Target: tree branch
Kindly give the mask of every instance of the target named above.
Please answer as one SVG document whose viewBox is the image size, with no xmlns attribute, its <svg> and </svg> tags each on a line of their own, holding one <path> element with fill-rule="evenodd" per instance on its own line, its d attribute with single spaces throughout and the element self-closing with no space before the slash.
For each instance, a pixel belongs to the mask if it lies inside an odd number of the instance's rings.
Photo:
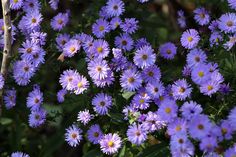
<svg viewBox="0 0 236 157">
<path fill-rule="evenodd" d="M 1 73 L 5 79 L 5 82 L 7 77 L 7 72 L 10 60 L 12 54 L 11 53 L 11 41 L 12 43 L 11 34 L 12 29 L 11 25 L 10 8 L 10 0 L 1 0 L 2 4 L 3 15 L 4 25 L 4 44 L 3 55 L 1 69 Z M 2 113 L 3 99 L 3 92 L 4 86 L 0 91 L 0 117 Z"/>
</svg>

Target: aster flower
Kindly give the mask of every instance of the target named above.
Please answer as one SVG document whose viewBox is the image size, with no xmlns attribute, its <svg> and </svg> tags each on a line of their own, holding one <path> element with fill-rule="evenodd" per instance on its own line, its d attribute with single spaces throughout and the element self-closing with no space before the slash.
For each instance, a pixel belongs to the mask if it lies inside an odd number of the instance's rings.
<svg viewBox="0 0 236 157">
<path fill-rule="evenodd" d="M 189 140 L 187 143 L 181 146 L 176 148 L 177 147 L 172 148 L 171 151 L 172 157 L 190 157 L 194 156 L 194 146 Z"/>
<path fill-rule="evenodd" d="M 16 105 L 16 91 L 13 87 L 11 90 L 6 90 L 4 94 L 3 98 L 6 108 L 6 109 L 10 109 Z"/>
<path fill-rule="evenodd" d="M 74 80 L 80 77 L 79 76 L 79 75 L 77 71 L 75 70 L 65 70 L 61 75 L 59 81 L 63 88 L 69 90 L 73 90 L 75 86 L 74 87 L 73 80 Z"/>
<path fill-rule="evenodd" d="M 190 67 L 187 65 L 185 65 L 182 71 L 182 75 L 185 77 L 191 76 L 191 71 L 192 71 Z"/>
<path fill-rule="evenodd" d="M 199 25 L 204 26 L 202 25 L 207 25 L 210 21 L 210 16 L 208 12 L 205 8 L 201 7 L 196 9 L 195 8 L 194 13 L 195 14 L 194 18 Z"/>
<path fill-rule="evenodd" d="M 94 110 L 100 115 L 106 115 L 108 113 L 108 109 L 110 109 L 112 105 L 112 97 L 108 95 L 103 93 L 100 93 L 98 94 L 94 97 L 92 101 L 92 105 L 94 106 Z"/>
<path fill-rule="evenodd" d="M 65 98 L 65 96 L 67 93 L 68 92 L 64 89 L 62 89 L 58 91 L 57 94 L 57 101 L 60 103 L 64 102 Z"/>
<path fill-rule="evenodd" d="M 199 64 L 198 66 L 194 67 L 192 71 L 191 76 L 192 79 L 195 83 L 201 85 L 199 84 L 205 83 L 210 79 L 209 66 L 208 66 L 204 64 Z"/>
<path fill-rule="evenodd" d="M 173 43 L 169 42 L 167 43 L 166 43 L 160 46 L 160 49 L 159 47 L 160 54 L 163 58 L 171 60 L 172 59 L 173 59 L 177 52 L 177 48 Z"/>
<path fill-rule="evenodd" d="M 18 152 L 13 152 L 11 155 L 11 157 L 31 157 L 27 154 L 22 152 L 20 152 L 16 151 Z"/>
<path fill-rule="evenodd" d="M 165 87 L 164 87 L 162 82 L 161 82 L 155 81 L 157 82 L 148 83 L 146 86 L 147 93 L 151 96 L 150 97 L 154 98 L 152 99 L 158 98 L 164 94 Z"/>
<path fill-rule="evenodd" d="M 105 19 L 106 19 L 110 18 L 107 12 L 107 10 L 106 5 L 102 7 L 101 8 L 99 12 L 99 17 L 101 17 Z"/>
<path fill-rule="evenodd" d="M 230 115 L 229 113 L 228 119 L 232 126 L 234 131 L 236 130 L 236 107 L 235 107 L 230 111 Z"/>
<path fill-rule="evenodd" d="M 133 98 L 132 103 L 135 108 L 140 108 L 138 109 L 144 110 L 148 108 L 150 104 L 149 103 L 151 102 L 150 98 L 147 93 L 142 93 L 144 94 L 136 94 Z"/>
<path fill-rule="evenodd" d="M 59 34 L 56 39 L 57 46 L 58 50 L 62 51 L 65 46 L 65 45 L 70 39 L 70 35 L 68 34 Z"/>
<path fill-rule="evenodd" d="M 103 135 L 103 133 L 99 125 L 97 124 L 92 125 L 88 130 L 87 133 L 88 140 L 94 144 L 98 144 L 101 139 L 102 139 Z"/>
<path fill-rule="evenodd" d="M 44 46 L 46 42 L 47 33 L 34 31 L 30 34 L 30 37 L 33 43 L 36 43 L 42 46 Z"/>
<path fill-rule="evenodd" d="M 0 74 L 0 89 L 2 89 L 5 83 L 5 80 L 2 74 Z"/>
<path fill-rule="evenodd" d="M 159 116 L 159 114 L 149 111 L 146 116 L 145 121 L 144 120 L 142 124 L 141 124 L 144 129 L 149 132 L 153 132 L 157 130 L 162 129 L 165 125 L 166 127 L 166 124 L 164 120 Z"/>
<path fill-rule="evenodd" d="M 210 42 L 211 47 L 219 45 L 219 41 L 220 43 L 223 39 L 220 33 L 216 32 L 213 32 L 211 35 L 209 40 Z"/>
<path fill-rule="evenodd" d="M 138 2 L 143 3 L 150 1 L 148 0 L 137 0 Z"/>
<path fill-rule="evenodd" d="M 34 10 L 36 11 L 29 12 L 24 16 L 26 17 L 23 17 L 25 21 L 25 27 L 29 29 L 34 30 L 36 29 L 37 30 L 40 26 L 41 23 L 43 19 L 42 20 L 42 15 L 38 10 Z"/>
<path fill-rule="evenodd" d="M 171 151 L 175 151 L 174 150 L 176 151 L 182 147 L 187 145 L 190 144 L 191 144 L 191 143 L 188 138 L 187 135 L 187 133 L 185 132 L 180 132 L 171 136 L 170 145 Z"/>
<path fill-rule="evenodd" d="M 107 76 L 105 78 L 101 79 L 97 78 L 99 79 L 93 79 L 94 84 L 98 87 L 105 88 L 103 87 L 112 85 L 115 79 L 114 77 L 114 73 L 109 69 L 107 73 Z"/>
<path fill-rule="evenodd" d="M 58 8 L 58 6 L 59 0 L 50 0 L 49 2 L 50 6 L 53 10 L 57 10 Z"/>
<path fill-rule="evenodd" d="M 189 49 L 195 48 L 197 46 L 200 39 L 200 37 L 198 33 L 195 29 L 189 29 L 184 32 L 183 33 L 181 37 L 181 43 L 184 48 Z"/>
<path fill-rule="evenodd" d="M 190 67 L 194 67 L 198 65 L 206 62 L 207 60 L 207 56 L 203 50 L 201 49 L 196 48 L 191 50 L 190 51 L 187 56 L 187 65 Z"/>
<path fill-rule="evenodd" d="M 201 113 L 203 110 L 201 106 L 202 105 L 200 105 L 193 101 L 189 101 L 191 102 L 186 102 L 182 105 L 180 109 L 182 117 L 188 120 L 193 119 L 191 118 L 197 115 L 201 114 Z"/>
<path fill-rule="evenodd" d="M 141 125 L 137 124 L 132 124 L 134 125 L 130 125 L 128 129 L 126 135 L 127 133 L 128 140 L 132 143 L 137 145 L 141 145 L 147 138 L 147 133 L 146 131 Z"/>
<path fill-rule="evenodd" d="M 115 37 L 115 46 L 118 48 L 129 51 L 133 48 L 133 42 L 134 44 L 133 40 L 130 35 L 126 34 L 122 34 L 119 36 Z"/>
<path fill-rule="evenodd" d="M 119 16 L 123 14 L 124 10 L 124 2 L 121 0 L 108 0 L 106 4 L 106 11 L 107 15 L 111 17 L 115 16 Z"/>
<path fill-rule="evenodd" d="M 184 119 L 183 119 L 178 118 L 173 121 L 174 122 L 169 123 L 168 128 L 168 133 L 170 136 L 182 133 L 187 133 L 187 121 Z"/>
<path fill-rule="evenodd" d="M 101 139 L 99 143 L 100 143 L 100 147 L 103 153 L 110 155 L 116 153 L 119 149 L 120 148 L 122 143 L 121 139 L 118 134 L 114 133 L 115 134 L 108 133 L 110 134 L 105 134 L 102 139 Z"/>
<path fill-rule="evenodd" d="M 22 47 L 20 48 L 19 49 L 19 53 L 23 54 L 21 56 L 21 57 L 27 60 L 31 60 L 33 59 L 35 54 L 40 50 L 40 48 L 38 44 L 32 40 L 30 41 L 31 40 L 26 40 L 26 41 L 22 43 Z"/>
<path fill-rule="evenodd" d="M 173 97 L 177 100 L 184 100 L 188 97 L 190 97 L 192 91 L 192 87 L 189 85 L 185 79 L 180 79 L 176 81 L 175 80 L 174 84 L 173 84 L 171 89 L 173 93 Z"/>
<path fill-rule="evenodd" d="M 144 46 L 150 46 L 151 48 L 151 44 L 148 42 L 146 38 L 141 38 L 137 40 L 136 40 L 135 44 L 135 48 L 138 49 L 139 49 Z"/>
<path fill-rule="evenodd" d="M 68 24 L 69 20 L 69 14 L 67 13 L 58 13 L 51 21 L 51 25 L 52 29 L 56 31 L 60 31 Z"/>
<path fill-rule="evenodd" d="M 44 124 L 46 120 L 46 111 L 42 108 L 41 108 L 37 110 L 31 110 L 31 112 L 29 116 L 29 126 L 35 128 L 36 128 Z"/>
<path fill-rule="evenodd" d="M 136 32 L 138 28 L 138 21 L 134 18 L 125 18 L 123 22 L 120 26 L 123 31 L 124 32 L 130 34 L 132 34 Z"/>
<path fill-rule="evenodd" d="M 201 141 L 200 145 L 198 146 L 200 146 L 200 150 L 204 151 L 205 152 L 213 152 L 214 150 L 218 145 L 217 139 L 213 137 L 205 137 L 207 138 L 203 138 Z"/>
<path fill-rule="evenodd" d="M 155 65 L 153 65 L 148 67 L 144 69 L 143 68 L 142 74 L 142 78 L 143 78 L 145 82 L 150 83 L 159 82 L 161 77 L 161 73 L 160 68 Z"/>
<path fill-rule="evenodd" d="M 192 117 L 191 121 L 189 123 L 189 133 L 191 137 L 197 139 L 201 140 L 202 138 L 206 137 L 206 136 L 210 131 L 212 127 L 212 125 L 209 119 L 206 115 L 197 115 L 193 117 Z"/>
<path fill-rule="evenodd" d="M 90 111 L 86 109 L 84 111 L 80 111 L 78 114 L 78 116 L 77 121 L 81 122 L 83 125 L 87 125 L 89 122 L 90 121 L 92 120 L 94 116 L 88 112 Z"/>
<path fill-rule="evenodd" d="M 229 140 L 232 138 L 233 131 L 232 124 L 231 125 L 230 121 L 226 120 L 222 120 L 220 126 L 222 136 L 218 139 L 221 141 L 224 139 Z"/>
<path fill-rule="evenodd" d="M 224 83 L 220 85 L 219 93 L 220 92 L 222 94 L 226 95 L 230 93 L 232 91 L 229 84 L 230 83 L 226 84 Z"/>
<path fill-rule="evenodd" d="M 121 76 L 120 81 L 121 87 L 125 90 L 130 91 L 134 91 L 138 89 L 140 86 L 141 88 L 142 82 L 141 74 L 137 71 L 133 69 L 128 70 L 130 69 L 123 71 L 122 75 Z"/>
<path fill-rule="evenodd" d="M 46 52 L 41 48 L 40 47 L 39 51 L 38 51 L 33 55 L 33 59 L 30 60 L 34 68 L 35 66 L 36 70 L 38 66 L 39 68 L 39 65 L 45 62 L 45 58 Z M 22 59 L 24 59 L 23 56 Z"/>
<path fill-rule="evenodd" d="M 76 147 L 78 144 L 79 146 L 79 144 L 82 139 L 82 134 L 81 136 L 82 131 L 81 129 L 74 125 L 70 126 L 70 127 L 66 129 L 65 137 L 65 141 L 72 147 Z"/>
<path fill-rule="evenodd" d="M 91 78 L 92 77 L 94 79 L 102 79 L 106 78 L 108 74 L 108 70 L 110 69 L 107 64 L 106 60 L 99 59 L 95 59 L 91 61 L 88 64 L 88 68 L 89 72 L 88 72 Z"/>
<path fill-rule="evenodd" d="M 155 51 L 151 48 L 153 47 L 148 46 L 144 46 L 142 47 L 136 51 L 134 58 L 134 63 L 139 67 L 143 69 L 146 67 L 150 66 L 154 64 L 156 59 L 156 55 L 153 52 Z"/>
<path fill-rule="evenodd" d="M 165 120 L 167 122 L 171 122 L 174 118 L 178 117 L 177 116 L 178 107 L 175 101 L 173 100 L 167 99 L 163 101 L 159 108 L 157 112 L 158 115 L 160 115 L 161 119 Z"/>
<path fill-rule="evenodd" d="M 122 22 L 123 21 L 119 18 L 121 17 L 115 17 L 110 20 L 110 24 L 111 30 L 114 30 L 119 27 Z"/>
<path fill-rule="evenodd" d="M 210 32 L 217 32 L 218 28 L 218 22 L 220 21 L 216 20 L 215 20 L 211 21 L 211 22 L 208 28 L 212 31 Z"/>
<path fill-rule="evenodd" d="M 26 102 L 27 107 L 31 109 L 32 110 L 38 110 L 41 106 L 41 105 L 43 102 L 43 94 L 40 90 L 40 87 L 37 85 L 35 85 L 33 91 L 31 91 L 28 95 L 27 100 L 27 104 Z"/>
<path fill-rule="evenodd" d="M 224 48 L 228 51 L 231 50 L 234 45 L 235 45 L 236 41 L 236 34 L 232 35 L 233 36 L 229 35 L 229 40 L 225 43 L 223 44 Z"/>
<path fill-rule="evenodd" d="M 23 0 L 10 0 L 10 8 L 13 10 L 19 10 L 23 5 Z"/>
<path fill-rule="evenodd" d="M 234 13 L 228 13 L 224 14 L 220 17 L 218 22 L 218 26 L 220 30 L 225 32 L 226 33 L 235 33 L 236 31 L 236 14 Z"/>
<path fill-rule="evenodd" d="M 109 22 L 104 19 L 100 18 L 102 19 L 95 20 L 97 21 L 92 25 L 92 31 L 94 35 L 98 38 L 102 38 L 104 37 L 106 33 L 110 32 L 110 28 L 111 30 Z"/>
<path fill-rule="evenodd" d="M 234 0 L 227 0 L 229 5 L 232 9 L 236 10 L 236 1 Z"/>
<path fill-rule="evenodd" d="M 211 96 L 213 94 L 217 92 L 220 88 L 220 83 L 216 81 L 212 80 L 209 81 L 205 83 L 201 84 L 200 88 L 200 92 L 204 94 L 205 95 Z"/>
<path fill-rule="evenodd" d="M 236 152 L 235 147 L 232 147 L 228 149 L 224 152 L 224 157 L 231 157 L 236 156 Z"/>
<path fill-rule="evenodd" d="M 41 6 L 40 2 L 37 0 L 24 0 L 23 6 L 23 10 L 26 12 L 32 12 L 30 11 L 40 10 Z"/>
<path fill-rule="evenodd" d="M 97 39 L 99 40 L 96 40 L 93 42 L 92 51 L 95 58 L 103 58 L 107 57 L 110 51 L 109 44 L 108 45 L 107 41 L 101 39 Z"/>
<path fill-rule="evenodd" d="M 75 78 L 75 79 L 72 80 L 72 87 L 73 91 L 76 95 L 83 94 L 84 91 L 88 89 L 89 85 L 89 83 L 86 77 L 85 77 L 81 75 L 77 75 Z"/>
<path fill-rule="evenodd" d="M 186 19 L 184 15 L 184 12 L 181 10 L 180 9 L 177 13 L 178 16 L 177 21 L 179 25 L 181 28 L 185 28 L 186 26 Z"/>
<path fill-rule="evenodd" d="M 63 53 L 65 57 L 73 57 L 80 49 L 81 46 L 82 45 L 78 44 L 77 40 L 73 39 L 72 39 L 68 41 L 65 45 L 63 49 Z"/>
</svg>

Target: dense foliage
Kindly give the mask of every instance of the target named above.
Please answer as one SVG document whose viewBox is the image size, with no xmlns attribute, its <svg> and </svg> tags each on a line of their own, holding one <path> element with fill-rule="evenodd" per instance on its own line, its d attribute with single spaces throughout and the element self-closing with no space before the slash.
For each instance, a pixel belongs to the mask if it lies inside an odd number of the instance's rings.
<svg viewBox="0 0 236 157">
<path fill-rule="evenodd" d="M 155 157 L 164 156 L 187 157 L 193 156 L 216 157 L 220 156 L 231 157 L 236 157 L 236 147 L 234 147 L 236 126 L 236 110 L 235 106 L 236 94 L 236 55 L 234 46 L 236 42 L 236 0 L 89 0 L 10 0 L 11 6 L 12 32 L 12 48 L 13 54 L 6 79 L 0 74 L 0 88 L 4 88 L 4 105 L 2 114 L 0 118 L 0 156 L 23 157 L 72 157 L 76 156 L 91 157 L 109 156 L 126 157 Z M 4 21 L 0 18 L 0 46 L 3 50 Z"/>
</svg>

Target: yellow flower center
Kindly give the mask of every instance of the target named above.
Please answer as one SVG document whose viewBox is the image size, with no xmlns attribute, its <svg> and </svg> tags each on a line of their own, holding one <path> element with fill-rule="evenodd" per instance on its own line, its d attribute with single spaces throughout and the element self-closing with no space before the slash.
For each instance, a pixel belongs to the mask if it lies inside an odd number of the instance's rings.
<svg viewBox="0 0 236 157">
<path fill-rule="evenodd" d="M 139 101 L 141 104 L 145 102 L 145 100 L 144 99 L 140 99 Z"/>
<path fill-rule="evenodd" d="M 201 77 L 205 76 L 204 75 L 204 72 L 200 71 L 199 73 L 198 71 L 198 76 Z"/>
<path fill-rule="evenodd" d="M 129 79 L 128 77 L 128 82 L 131 83 L 132 83 L 136 80 L 132 77 L 130 77 Z"/>
<path fill-rule="evenodd" d="M 97 133 L 96 131 L 94 134 L 94 137 L 98 137 L 99 135 L 98 131 Z"/>
<path fill-rule="evenodd" d="M 180 131 L 181 130 L 181 126 L 178 125 L 175 129 L 176 131 Z"/>
<path fill-rule="evenodd" d="M 205 14 L 203 13 L 201 13 L 200 16 L 201 18 L 205 18 Z"/>
<path fill-rule="evenodd" d="M 209 85 L 207 87 L 208 91 L 211 91 L 213 88 L 213 86 Z"/>
<path fill-rule="evenodd" d="M 165 111 L 168 115 L 171 111 L 171 108 L 167 107 L 165 110 Z"/>
<path fill-rule="evenodd" d="M 74 140 L 75 139 L 77 138 L 77 134 L 76 133 L 72 133 L 71 136 Z"/>
<path fill-rule="evenodd" d="M 98 47 L 97 50 L 100 54 L 101 53 L 103 52 L 103 48 L 102 47 Z"/>
<path fill-rule="evenodd" d="M 76 50 L 75 47 L 70 47 L 70 51 L 73 52 Z"/>
<path fill-rule="evenodd" d="M 31 21 L 33 22 L 31 23 L 36 23 L 38 21 L 34 18 L 33 17 Z"/>
<path fill-rule="evenodd" d="M 83 83 L 81 82 L 80 82 L 76 85 L 80 88 L 83 87 Z"/>
<path fill-rule="evenodd" d="M 101 72 L 102 70 L 101 66 L 99 66 L 96 68 L 98 72 Z"/>
<path fill-rule="evenodd" d="M 190 37 L 188 37 L 188 41 L 191 42 L 193 41 L 193 39 L 190 35 Z"/>
<path fill-rule="evenodd" d="M 100 31 L 104 31 L 105 27 L 104 29 L 104 26 L 100 26 L 99 29 Z"/>
<path fill-rule="evenodd" d="M 199 124 L 198 127 L 199 130 L 203 130 L 204 128 L 205 127 L 201 124 Z"/>
<path fill-rule="evenodd" d="M 63 24 L 63 20 L 61 19 L 60 18 L 57 22 L 59 23 L 57 24 L 61 24 L 59 25 Z"/>
<path fill-rule="evenodd" d="M 171 50 L 168 49 L 166 52 L 167 54 L 171 54 Z"/>
<path fill-rule="evenodd" d="M 114 146 L 114 142 L 113 141 L 109 141 L 108 144 L 109 147 L 113 147 Z"/>
<path fill-rule="evenodd" d="M 28 52 L 26 53 L 31 53 L 32 52 L 32 48 L 28 48 L 26 51 Z"/>
<path fill-rule="evenodd" d="M 184 87 L 180 87 L 179 91 L 180 93 L 184 93 L 186 89 Z"/>
<path fill-rule="evenodd" d="M 229 21 L 226 23 L 228 27 L 232 27 L 233 26 L 233 22 L 231 21 Z"/>
<path fill-rule="evenodd" d="M 14 3 L 17 3 L 19 1 L 17 0 L 13 0 Z"/>
<path fill-rule="evenodd" d="M 222 128 L 221 131 L 224 136 L 227 132 L 228 132 L 226 128 Z"/>
</svg>

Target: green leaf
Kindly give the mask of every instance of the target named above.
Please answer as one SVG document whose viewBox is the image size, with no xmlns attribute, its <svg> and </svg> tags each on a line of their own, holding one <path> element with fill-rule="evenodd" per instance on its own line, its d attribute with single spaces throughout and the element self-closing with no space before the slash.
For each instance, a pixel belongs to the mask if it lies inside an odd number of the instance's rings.
<svg viewBox="0 0 236 157">
<path fill-rule="evenodd" d="M 8 125 L 12 123 L 13 122 L 12 119 L 8 118 L 6 118 L 2 117 L 1 119 L 0 117 L 0 124 L 3 125 Z"/>
<path fill-rule="evenodd" d="M 168 148 L 168 144 L 164 143 L 166 142 L 161 142 L 163 143 L 158 144 L 148 147 L 143 151 L 136 156 L 139 157 L 150 157 L 163 156 L 167 157 L 170 156 L 169 150 Z"/>
<path fill-rule="evenodd" d="M 126 92 L 122 93 L 122 96 L 127 100 L 135 94 L 135 92 Z"/>
<path fill-rule="evenodd" d="M 82 156 L 85 157 L 101 157 L 103 155 L 99 148 L 98 148 L 91 150 L 84 155 Z"/>
<path fill-rule="evenodd" d="M 126 147 L 126 145 L 124 145 L 121 150 L 118 157 L 125 157 Z"/>
</svg>

